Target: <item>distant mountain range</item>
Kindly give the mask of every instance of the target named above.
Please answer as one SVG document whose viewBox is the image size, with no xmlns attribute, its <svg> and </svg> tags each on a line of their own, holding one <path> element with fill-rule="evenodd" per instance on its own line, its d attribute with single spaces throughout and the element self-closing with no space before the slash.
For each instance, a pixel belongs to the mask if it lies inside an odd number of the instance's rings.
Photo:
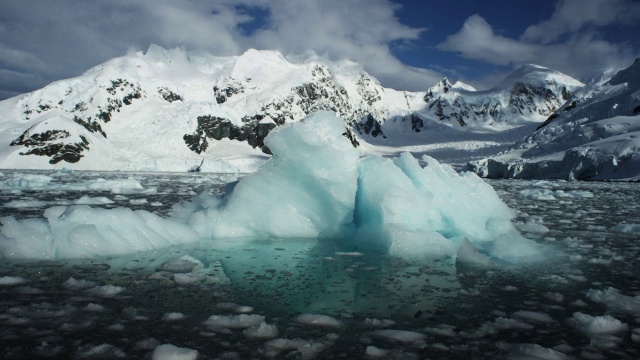
<svg viewBox="0 0 640 360">
<path fill-rule="evenodd" d="M 239 56 L 219 57 L 151 46 L 146 53 L 132 53 L 97 66 L 78 77 L 55 82 L 42 89 L 0 102 L 0 168 L 61 168 L 107 170 L 184 171 L 199 164 L 204 158 L 203 171 L 252 171 L 263 162 L 269 152 L 263 143 L 265 136 L 275 127 L 302 119 L 305 115 L 318 110 L 333 110 L 345 120 L 345 134 L 355 146 L 374 138 L 384 138 L 402 130 L 417 134 L 426 129 L 424 124 L 436 122 L 473 131 L 489 128 L 506 129 L 533 122 L 541 123 L 584 85 L 569 76 L 535 65 L 528 65 L 518 69 L 493 89 L 480 92 L 463 83 L 451 84 L 446 78 L 424 92 L 407 92 L 385 88 L 358 64 L 350 61 L 330 61 L 313 54 L 293 61 L 274 51 L 250 50 Z"/>
<path fill-rule="evenodd" d="M 619 72 L 611 78 L 586 86 L 575 92 L 561 108 L 556 111 L 530 135 L 517 142 L 506 151 L 498 155 L 470 163 L 469 169 L 484 177 L 501 178 L 544 178 L 588 180 L 640 180 L 640 60 L 636 60 L 630 67 Z"/>
</svg>

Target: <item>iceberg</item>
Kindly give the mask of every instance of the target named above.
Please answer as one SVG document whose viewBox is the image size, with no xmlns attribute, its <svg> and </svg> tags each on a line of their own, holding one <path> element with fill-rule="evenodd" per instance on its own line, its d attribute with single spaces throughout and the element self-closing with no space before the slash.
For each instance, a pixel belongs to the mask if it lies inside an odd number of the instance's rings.
<svg viewBox="0 0 640 360">
<path fill-rule="evenodd" d="M 478 249 L 490 256 L 511 262 L 530 259 L 541 253 L 536 243 L 521 236 L 512 223 L 514 212 L 498 197 L 493 188 L 473 173 L 456 173 L 451 167 L 426 156 L 422 159 L 427 166 L 422 167 L 414 157 L 406 153 L 395 159 L 376 157 L 362 157 L 345 136 L 344 121 L 331 112 L 321 111 L 308 116 L 300 122 L 281 126 L 270 132 L 264 142 L 274 155 L 262 168 L 237 182 L 228 184 L 222 197 L 204 192 L 187 202 L 174 204 L 172 218 L 166 219 L 142 210 L 134 211 L 126 208 L 97 209 L 84 205 L 53 207 L 45 212 L 45 219 L 31 219 L 20 221 L 10 218 L 1 218 L 0 247 L 4 257 L 53 258 L 125 254 L 184 243 L 215 240 L 328 238 L 352 245 L 354 249 L 376 250 L 400 257 L 421 258 L 444 255 L 455 256 L 457 248 L 467 239 Z"/>
<path fill-rule="evenodd" d="M 363 158 L 344 136 L 344 122 L 331 112 L 321 111 L 308 116 L 300 122 L 274 129 L 264 141 L 274 154 L 264 167 L 231 186 L 222 198 L 216 198 L 202 194 L 191 202 L 174 205 L 174 219 L 186 223 L 204 238 L 339 238 L 366 249 L 374 249 L 403 257 L 419 257 L 445 255 L 454 255 L 465 237 L 496 257 L 512 262 L 538 255 L 539 249 L 536 243 L 522 237 L 512 224 L 514 213 L 498 196 L 491 186 L 472 172 L 456 173 L 450 166 L 442 164 L 427 156 L 422 157 L 426 165 L 423 169 L 417 160 L 407 152 L 395 159 L 372 156 Z"/>
</svg>

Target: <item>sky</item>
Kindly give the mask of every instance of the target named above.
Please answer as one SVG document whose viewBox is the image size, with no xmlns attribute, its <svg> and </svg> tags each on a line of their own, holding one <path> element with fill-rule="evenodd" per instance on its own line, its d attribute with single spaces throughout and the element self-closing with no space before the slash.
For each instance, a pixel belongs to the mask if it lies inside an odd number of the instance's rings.
<svg viewBox="0 0 640 360">
<path fill-rule="evenodd" d="M 629 66 L 640 54 L 640 0 L 449 0 L 443 1 L 409 0 L 121 0 L 99 1 L 71 0 L 1 0 L 0 5 L 0 100 L 40 88 L 53 81 L 77 76 L 95 65 L 132 51 L 145 51 L 151 43 L 165 47 L 207 52 L 221 56 L 239 55 L 250 48 L 279 50 L 285 54 L 298 54 L 311 50 L 330 59 L 349 59 L 360 63 L 385 86 L 401 90 L 424 91 L 446 76 L 453 81 L 462 81 L 481 89 L 489 88 L 522 64 L 533 63 L 566 73 L 584 82 L 600 79 L 603 75 Z"/>
</svg>

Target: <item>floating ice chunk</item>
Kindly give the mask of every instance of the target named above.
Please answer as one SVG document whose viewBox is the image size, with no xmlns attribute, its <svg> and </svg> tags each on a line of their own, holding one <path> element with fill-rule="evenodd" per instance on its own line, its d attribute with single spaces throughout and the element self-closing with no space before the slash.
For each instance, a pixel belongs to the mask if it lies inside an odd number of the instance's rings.
<svg viewBox="0 0 640 360">
<path fill-rule="evenodd" d="M 101 179 L 97 179 L 93 181 L 86 184 L 86 189 L 94 191 L 110 191 L 113 193 L 120 193 L 124 192 L 144 190 L 144 187 L 134 178 L 131 177 L 127 179 L 109 180 Z"/>
<path fill-rule="evenodd" d="M 159 271 L 166 271 L 174 273 L 189 273 L 193 271 L 195 267 L 199 265 L 203 266 L 202 262 L 188 255 L 185 255 L 177 259 L 169 260 L 161 264 L 157 269 Z"/>
<path fill-rule="evenodd" d="M 422 342 L 426 337 L 425 335 L 420 333 L 416 332 L 401 330 L 393 330 L 389 329 L 387 330 L 377 330 L 371 333 L 375 337 L 376 337 L 399 342 L 404 343 L 413 343 Z"/>
<path fill-rule="evenodd" d="M 564 301 L 564 295 L 563 295 L 560 293 L 551 292 L 547 292 L 543 294 L 544 297 L 555 302 L 557 302 L 559 303 Z"/>
<path fill-rule="evenodd" d="M 196 350 L 188 348 L 177 347 L 177 346 L 170 344 L 163 344 L 156 347 L 153 352 L 152 356 L 152 360 L 196 360 L 200 353 Z"/>
<path fill-rule="evenodd" d="M 73 203 L 77 205 L 100 205 L 113 204 L 114 202 L 115 201 L 108 199 L 110 198 L 102 197 L 92 197 L 85 195 L 80 198 L 74 201 Z"/>
<path fill-rule="evenodd" d="M 551 323 L 556 322 L 548 314 L 539 312 L 521 310 L 523 311 L 518 311 L 513 314 L 513 316 L 526 321 L 536 322 L 543 323 Z"/>
<path fill-rule="evenodd" d="M 342 322 L 332 317 L 326 315 L 310 314 L 300 314 L 296 319 L 297 322 L 309 325 L 325 327 L 338 327 L 342 326 Z"/>
<path fill-rule="evenodd" d="M 591 301 L 602 303 L 610 309 L 615 311 L 629 314 L 637 316 L 640 316 L 640 295 L 634 297 L 622 294 L 615 288 L 610 287 L 604 290 L 591 289 L 587 292 L 587 296 Z"/>
<path fill-rule="evenodd" d="M 79 290 L 92 288 L 97 286 L 97 282 L 88 280 L 76 279 L 72 277 L 71 277 L 61 285 L 66 289 L 75 290 Z"/>
<path fill-rule="evenodd" d="M 558 351 L 541 346 L 537 344 L 529 344 L 525 343 L 521 344 L 514 344 L 498 343 L 497 346 L 510 353 L 509 359 L 533 359 L 556 360 L 560 360 L 569 359 L 566 355 Z"/>
<path fill-rule="evenodd" d="M 456 264 L 458 264 L 481 268 L 489 268 L 494 266 L 490 259 L 485 255 L 479 252 L 471 243 L 467 238 L 464 238 L 461 245 L 458 249 L 456 259 Z"/>
<path fill-rule="evenodd" d="M 230 310 L 239 313 L 249 313 L 253 311 L 253 308 L 249 306 L 244 306 L 233 303 L 227 302 L 223 302 L 225 303 L 219 303 L 215 306 L 221 309 Z"/>
<path fill-rule="evenodd" d="M 640 224 L 633 224 L 621 223 L 611 228 L 612 231 L 615 231 L 630 234 L 640 234 Z"/>
<path fill-rule="evenodd" d="M 203 323 L 208 327 L 213 330 L 220 328 L 246 328 L 258 326 L 265 321 L 265 317 L 260 315 L 253 315 L 242 314 L 238 315 L 212 315 Z"/>
<path fill-rule="evenodd" d="M 527 198 L 535 200 L 551 201 L 556 200 L 555 196 L 553 195 L 553 191 L 546 189 L 526 189 L 520 191 L 519 194 L 524 197 Z"/>
<path fill-rule="evenodd" d="M 162 321 L 171 322 L 176 321 L 180 321 L 185 319 L 186 317 L 183 313 L 175 312 L 169 312 L 171 313 L 167 313 L 163 314 L 162 319 Z"/>
<path fill-rule="evenodd" d="M 0 245 L 4 256 L 20 258 L 85 258 L 99 255 L 103 256 L 130 253 L 138 251 L 150 250 L 177 244 L 198 241 L 200 236 L 184 225 L 165 219 L 146 211 L 135 211 L 125 208 L 108 209 L 92 208 L 85 205 L 77 205 L 68 207 L 60 206 L 47 209 L 44 214 L 46 219 L 30 219 L 18 221 L 11 217 L 0 219 L 3 225 L 1 230 Z"/>
<path fill-rule="evenodd" d="M 105 298 L 110 298 L 114 297 L 125 289 L 122 287 L 111 285 L 105 285 L 103 286 L 97 286 L 90 289 L 86 290 L 86 293 L 90 295 Z"/>
<path fill-rule="evenodd" d="M 37 200 L 13 200 L 3 204 L 4 207 L 11 208 L 37 208 L 47 206 L 49 203 L 45 201 Z"/>
<path fill-rule="evenodd" d="M 383 349 L 370 345 L 366 347 L 366 349 L 365 354 L 370 357 L 379 358 L 386 358 L 390 351 L 388 350 Z"/>
<path fill-rule="evenodd" d="M 131 199 L 129 203 L 132 205 L 143 205 L 148 203 L 148 200 L 146 198 L 143 198 L 139 199 Z"/>
<path fill-rule="evenodd" d="M 160 341 L 154 338 L 148 338 L 136 342 L 136 347 L 140 349 L 147 350 L 155 349 L 157 346 L 161 345 Z"/>
<path fill-rule="evenodd" d="M 519 230 L 522 231 L 531 233 L 542 234 L 548 232 L 549 232 L 549 228 L 538 222 L 532 221 L 530 221 L 526 223 L 521 223 L 516 225 Z"/>
<path fill-rule="evenodd" d="M 44 175 L 28 174 L 20 173 L 16 173 L 10 178 L 5 181 L 5 186 L 12 188 L 23 189 L 29 190 L 30 189 L 39 189 L 46 188 L 53 179 L 49 176 Z"/>
<path fill-rule="evenodd" d="M 450 337 L 457 337 L 457 334 L 455 330 L 454 331 L 455 327 L 448 325 L 442 324 L 435 327 L 428 327 L 424 329 L 425 332 L 431 335 Z"/>
<path fill-rule="evenodd" d="M 265 142 L 274 155 L 260 170 L 243 178 L 224 199 L 224 206 L 204 208 L 190 217 L 189 222 L 202 236 L 223 238 L 238 237 L 308 237 L 331 237 L 342 234 L 345 227 L 352 225 L 354 202 L 358 176 L 357 167 L 359 152 L 342 135 L 344 131 L 344 122 L 328 111 L 308 115 L 301 123 L 281 126 L 269 133 Z"/>
<path fill-rule="evenodd" d="M 272 339 L 277 337 L 279 333 L 275 325 L 270 325 L 264 322 L 262 322 L 259 326 L 255 327 L 251 327 L 244 330 L 243 333 L 246 337 L 257 339 Z"/>
<path fill-rule="evenodd" d="M 294 350 L 310 345 L 310 342 L 305 340 L 299 339 L 289 339 L 280 338 L 276 339 L 270 340 L 264 343 L 265 347 L 275 350 L 281 351 Z"/>
<path fill-rule="evenodd" d="M 571 195 L 578 198 L 593 198 L 594 196 L 592 192 L 583 190 L 572 190 L 568 192 Z"/>
<path fill-rule="evenodd" d="M 608 315 L 602 316 L 593 316 L 575 311 L 570 321 L 580 330 L 588 335 L 613 334 L 628 330 L 628 325 L 613 317 Z"/>
<path fill-rule="evenodd" d="M 396 324 L 395 321 L 384 319 L 380 320 L 375 318 L 371 319 L 370 318 L 366 318 L 363 323 L 367 326 L 374 327 L 387 327 L 392 326 Z"/>
<path fill-rule="evenodd" d="M 83 346 L 77 349 L 77 358 L 124 358 L 128 355 L 122 350 L 110 344 L 102 344 L 97 346 L 93 346 L 89 345 Z"/>
<path fill-rule="evenodd" d="M 22 284 L 27 282 L 27 280 L 21 277 L 7 276 L 3 276 L 1 277 L 0 278 L 0 286 L 9 286 Z"/>
</svg>

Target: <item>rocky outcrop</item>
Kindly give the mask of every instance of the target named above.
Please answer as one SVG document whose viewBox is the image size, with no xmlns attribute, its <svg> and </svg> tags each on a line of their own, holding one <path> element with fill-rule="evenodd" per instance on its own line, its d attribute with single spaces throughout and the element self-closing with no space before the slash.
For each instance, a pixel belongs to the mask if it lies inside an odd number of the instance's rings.
<svg viewBox="0 0 640 360">
<path fill-rule="evenodd" d="M 63 130 L 49 130 L 39 133 L 31 133 L 31 128 L 22 134 L 18 138 L 11 142 L 10 146 L 23 146 L 27 148 L 27 151 L 19 153 L 22 155 L 33 155 L 50 157 L 49 163 L 54 164 L 63 161 L 70 163 L 76 163 L 83 157 L 82 152 L 89 149 L 89 143 L 84 136 L 80 136 L 81 141 L 73 143 L 66 143 L 62 141 L 70 137 L 69 131 Z"/>
</svg>

